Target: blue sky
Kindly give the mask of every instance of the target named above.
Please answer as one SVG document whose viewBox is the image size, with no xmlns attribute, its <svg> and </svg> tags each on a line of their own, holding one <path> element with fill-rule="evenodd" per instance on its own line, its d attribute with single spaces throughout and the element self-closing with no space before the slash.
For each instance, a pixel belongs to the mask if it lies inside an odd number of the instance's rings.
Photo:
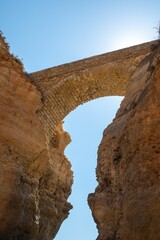
<svg viewBox="0 0 160 240">
<path fill-rule="evenodd" d="M 160 0 L 135 0 L 133 1 L 125 0 L 43 0 L 0 0 L 0 29 L 4 34 L 11 47 L 11 52 L 23 60 L 26 72 L 31 72 L 88 57 L 156 39 L 157 34 L 154 28 L 158 26 L 160 7 Z M 93 192 L 96 186 L 96 182 L 95 171 L 98 145 L 102 137 L 103 130 L 112 120 L 114 116 L 122 98 L 103 98 L 101 99 L 92 101 L 81 106 L 67 116 L 65 120 L 65 129 L 71 134 L 72 142 L 66 149 L 66 154 L 72 163 L 75 177 L 75 183 L 70 200 L 74 206 L 69 218 L 65 221 L 55 239 L 58 240 L 92 240 L 96 239 L 97 233 L 96 227 L 92 219 L 91 214 L 86 202 L 88 193 Z"/>
</svg>

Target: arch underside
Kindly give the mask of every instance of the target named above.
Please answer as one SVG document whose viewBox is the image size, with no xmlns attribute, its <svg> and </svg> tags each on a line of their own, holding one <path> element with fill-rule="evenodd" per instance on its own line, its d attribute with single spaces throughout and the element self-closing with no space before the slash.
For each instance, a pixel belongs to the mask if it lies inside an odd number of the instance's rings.
<svg viewBox="0 0 160 240">
<path fill-rule="evenodd" d="M 56 126 L 72 111 L 78 106 L 88 101 L 105 96 L 124 96 L 128 81 L 131 76 L 142 59 L 144 59 L 152 50 L 152 46 L 157 43 L 153 41 L 153 42 L 146 43 L 117 51 L 86 59 L 52 68 L 47 69 L 34 73 L 30 74 L 31 80 L 40 91 L 43 97 L 43 107 L 37 112 L 38 116 L 43 123 L 48 141 L 49 141 L 54 137 Z"/>
<path fill-rule="evenodd" d="M 77 107 L 82 104 L 91 100 L 106 96 L 124 96 L 126 87 L 130 74 L 127 66 L 120 66 L 116 64 L 107 65 L 109 64 L 90 70 L 88 69 L 61 79 L 57 85 L 52 88 L 48 89 L 45 93 L 46 97 L 44 101 L 44 107 L 38 111 L 38 115 L 40 119 L 44 122 L 46 133 L 49 139 L 53 138 L 55 128 L 67 115 Z"/>
</svg>

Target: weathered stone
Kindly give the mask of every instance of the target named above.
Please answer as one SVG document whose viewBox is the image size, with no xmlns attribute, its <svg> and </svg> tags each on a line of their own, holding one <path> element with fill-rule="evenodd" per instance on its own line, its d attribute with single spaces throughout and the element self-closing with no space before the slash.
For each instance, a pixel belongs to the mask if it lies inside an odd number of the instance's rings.
<svg viewBox="0 0 160 240">
<path fill-rule="evenodd" d="M 72 207 L 67 201 L 68 196 L 70 195 L 73 178 L 70 164 L 64 155 L 64 150 L 70 141 L 69 135 L 63 131 L 61 124 L 55 129 L 56 143 L 51 143 L 47 145 L 46 135 L 42 124 L 37 117 L 36 112 L 43 106 L 40 93 L 23 72 L 22 65 L 14 57 L 10 55 L 2 39 L 0 43 L 0 140 L 0 151 L 1 155 L 0 160 L 1 165 L 0 172 L 0 239 L 4 240 L 21 239 L 40 239 L 53 239 L 59 228 L 63 220 L 68 216 L 68 212 Z"/>
<path fill-rule="evenodd" d="M 147 43 L 132 47 L 109 53 L 104 54 L 94 57 L 89 58 L 72 63 L 66 64 L 60 66 L 47 69 L 36 72 L 29 75 L 32 81 L 40 91 L 42 93 L 44 105 L 38 112 L 39 117 L 44 124 L 45 130 L 49 140 L 51 139 L 55 128 L 59 122 L 65 118 L 65 116 L 81 104 L 94 99 L 105 96 L 124 96 L 128 81 L 141 60 L 147 55 L 153 51 L 153 46 L 157 46 L 158 42 L 154 40 L 153 42 Z"/>
<path fill-rule="evenodd" d="M 104 132 L 103 138 L 99 147 L 98 155 L 97 178 L 99 183 L 94 194 L 89 195 L 89 204 L 92 210 L 93 216 L 97 225 L 99 233 L 98 240 L 109 240 L 113 239 L 126 240 L 139 240 L 143 239 L 148 240 L 160 240 L 160 147 L 160 58 L 160 50 L 157 49 L 140 63 L 136 71 L 131 78 L 128 85 L 125 98 L 122 103 L 120 108 L 113 122 Z"/>
<path fill-rule="evenodd" d="M 160 226 L 159 221 L 160 206 L 159 185 L 159 131 L 159 103 L 160 86 L 159 81 L 160 72 L 159 68 L 158 41 L 151 42 L 126 49 L 90 58 L 31 74 L 24 74 L 20 60 L 10 55 L 6 44 L 0 35 L 0 150 L 1 154 L 0 183 L 0 239 L 8 239 L 49 240 L 54 238 L 62 222 L 66 218 L 72 206 L 66 201 L 71 192 L 73 177 L 70 163 L 64 155 L 64 149 L 70 141 L 69 135 L 63 131 L 62 124 L 63 118 L 79 105 L 96 98 L 104 96 L 124 95 L 128 81 L 129 83 L 125 98 L 115 120 L 104 133 L 104 137 L 100 145 L 97 170 L 98 186 L 95 193 L 89 196 L 89 203 L 93 212 L 93 216 L 98 227 L 100 240 L 118 239 L 129 240 L 152 239 L 156 240 L 160 238 L 158 230 Z"/>
</svg>

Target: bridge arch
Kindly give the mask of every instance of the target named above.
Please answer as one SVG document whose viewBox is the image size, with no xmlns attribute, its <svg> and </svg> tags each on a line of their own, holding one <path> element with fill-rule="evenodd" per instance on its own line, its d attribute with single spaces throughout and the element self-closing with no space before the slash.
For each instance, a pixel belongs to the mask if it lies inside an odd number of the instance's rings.
<svg viewBox="0 0 160 240">
<path fill-rule="evenodd" d="M 140 61 L 148 54 L 152 51 L 151 45 L 152 47 L 153 42 L 151 42 L 128 48 L 117 51 L 86 59 L 52 68 L 51 68 L 30 74 L 31 79 L 42 93 L 44 106 L 37 112 L 40 119 L 43 123 L 48 141 L 54 138 L 56 126 L 73 110 L 80 105 L 94 99 L 106 96 L 124 96 L 128 81 Z"/>
</svg>

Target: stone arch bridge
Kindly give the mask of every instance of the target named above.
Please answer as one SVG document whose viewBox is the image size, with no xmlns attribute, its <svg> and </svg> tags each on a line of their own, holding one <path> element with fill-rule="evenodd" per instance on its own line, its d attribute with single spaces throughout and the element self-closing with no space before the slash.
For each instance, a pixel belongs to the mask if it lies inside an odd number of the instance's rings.
<svg viewBox="0 0 160 240">
<path fill-rule="evenodd" d="M 44 106 L 38 111 L 38 115 L 44 125 L 48 142 L 55 136 L 55 128 L 65 117 L 67 115 L 78 106 L 88 101 L 105 96 L 124 96 L 127 84 L 129 79 L 142 59 L 148 54 L 152 52 L 154 46 L 156 41 L 146 43 L 116 51 L 88 58 L 78 61 L 50 68 L 29 74 L 32 80 L 42 95 Z"/>
</svg>

